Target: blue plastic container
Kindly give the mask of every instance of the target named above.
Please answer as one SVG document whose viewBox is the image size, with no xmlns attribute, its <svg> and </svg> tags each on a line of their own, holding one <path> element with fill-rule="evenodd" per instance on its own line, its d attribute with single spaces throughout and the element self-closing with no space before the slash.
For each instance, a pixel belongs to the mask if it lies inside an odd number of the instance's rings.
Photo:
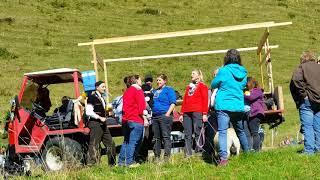
<svg viewBox="0 0 320 180">
<path fill-rule="evenodd" d="M 88 71 L 84 71 L 81 73 L 82 75 L 84 90 L 86 91 L 90 91 L 95 90 L 96 75 L 94 70 L 90 70 Z"/>
</svg>

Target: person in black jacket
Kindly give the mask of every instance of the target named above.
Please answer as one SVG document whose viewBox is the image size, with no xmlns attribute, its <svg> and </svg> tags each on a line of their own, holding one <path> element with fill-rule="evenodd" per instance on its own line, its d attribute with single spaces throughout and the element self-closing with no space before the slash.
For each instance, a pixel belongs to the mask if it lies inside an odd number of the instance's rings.
<svg viewBox="0 0 320 180">
<path fill-rule="evenodd" d="M 299 111 L 300 118 L 301 124 L 301 129 L 304 136 L 304 154 L 313 154 L 320 151 L 320 75 L 320 64 L 317 64 L 315 56 L 313 52 L 307 51 L 301 55 L 300 60 L 300 64 L 293 74 L 290 84 L 290 90 L 293 98 Z"/>
<path fill-rule="evenodd" d="M 90 138 L 89 142 L 88 153 L 87 164 L 90 165 L 97 163 L 100 159 L 100 149 L 99 151 L 100 142 L 102 141 L 107 150 L 109 162 L 109 165 L 115 165 L 116 161 L 115 143 L 113 142 L 112 137 L 106 123 L 106 119 L 107 115 L 105 110 L 106 106 L 106 103 L 103 97 L 106 89 L 105 83 L 103 81 L 99 81 L 95 83 L 96 91 L 92 92 L 88 97 L 86 109 L 86 114 L 89 118 L 88 126 L 90 129 Z"/>
</svg>

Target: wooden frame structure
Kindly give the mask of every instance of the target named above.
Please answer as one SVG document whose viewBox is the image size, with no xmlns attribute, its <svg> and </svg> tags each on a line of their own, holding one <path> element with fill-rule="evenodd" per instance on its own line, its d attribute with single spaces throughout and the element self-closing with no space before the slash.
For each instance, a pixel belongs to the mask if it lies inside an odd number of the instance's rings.
<svg viewBox="0 0 320 180">
<path fill-rule="evenodd" d="M 96 73 L 96 77 L 97 81 L 99 80 L 98 65 L 100 65 L 104 70 L 104 77 L 108 91 L 108 78 L 107 63 L 111 62 L 122 61 L 137 60 L 158 59 L 163 58 L 178 57 L 200 55 L 215 54 L 220 53 L 224 53 L 228 50 L 221 50 L 185 53 L 169 54 L 149 56 L 135 57 L 108 59 L 101 60 L 101 58 L 98 58 L 95 47 L 96 45 L 117 43 L 126 42 L 147 40 L 168 38 L 199 35 L 218 33 L 234 31 L 263 28 L 267 28 L 266 29 L 257 47 L 243 48 L 237 49 L 240 51 L 249 51 L 256 50 L 259 57 L 259 62 L 261 77 L 261 82 L 264 89 L 263 64 L 266 64 L 267 68 L 268 83 L 269 87 L 269 92 L 272 93 L 274 88 L 272 73 L 271 57 L 270 53 L 272 48 L 278 48 L 278 46 L 270 46 L 268 38 L 270 33 L 269 32 L 269 28 L 273 27 L 291 25 L 293 22 L 286 22 L 276 23 L 273 21 L 269 22 L 255 23 L 249 24 L 237 25 L 220 27 L 210 28 L 191 30 L 161 33 L 141 35 L 130 36 L 99 39 L 96 39 L 91 42 L 79 43 L 78 42 L 78 46 L 90 46 L 93 58 L 92 62 Z M 262 51 L 264 48 L 264 57 L 262 57 Z M 106 100 L 109 102 L 109 99 Z"/>
<path fill-rule="evenodd" d="M 269 42 L 270 28 L 273 27 L 291 25 L 293 22 L 286 22 L 276 23 L 273 21 L 268 22 L 256 23 L 239 25 L 220 27 L 201 29 L 161 33 L 141 35 L 121 37 L 98 39 L 93 40 L 92 42 L 78 43 L 78 46 L 90 46 L 93 58 L 92 63 L 93 63 L 97 81 L 99 80 L 98 65 L 100 65 L 104 70 L 104 78 L 106 83 L 106 87 L 108 91 L 108 78 L 107 63 L 114 62 L 126 61 L 141 60 L 151 60 L 165 58 L 180 57 L 200 55 L 216 54 L 221 53 L 226 53 L 228 49 L 223 50 L 219 50 L 196 52 L 191 52 L 172 54 L 167 54 L 147 56 L 136 57 L 132 57 L 109 59 L 103 59 L 98 56 L 96 52 L 95 46 L 97 45 L 127 42 L 158 39 L 178 37 L 200 35 L 226 32 L 244 30 L 252 29 L 265 28 L 264 34 L 262 36 L 259 42 L 257 47 L 239 48 L 236 50 L 241 51 L 253 51 L 255 50 L 258 56 L 261 78 L 261 82 L 264 89 L 265 89 L 265 83 L 263 69 L 263 65 L 266 64 L 266 70 L 267 74 L 269 91 L 265 94 L 274 95 L 277 102 L 278 108 L 265 112 L 267 117 L 268 115 L 275 116 L 283 116 L 284 107 L 283 102 L 282 88 L 280 87 L 275 88 L 273 81 L 271 58 L 271 49 L 280 47 L 277 45 L 270 45 Z M 271 144 L 273 147 L 274 139 L 274 129 L 273 127 L 271 138 Z M 109 95 L 106 102 L 109 103 Z"/>
</svg>

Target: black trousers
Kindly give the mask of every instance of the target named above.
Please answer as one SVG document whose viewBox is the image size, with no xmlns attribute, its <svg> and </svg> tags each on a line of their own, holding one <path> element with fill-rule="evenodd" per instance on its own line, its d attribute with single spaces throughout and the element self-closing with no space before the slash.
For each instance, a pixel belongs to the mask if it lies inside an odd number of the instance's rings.
<svg viewBox="0 0 320 180">
<path fill-rule="evenodd" d="M 100 161 L 100 143 L 102 142 L 107 149 L 108 159 L 109 166 L 110 165 L 115 165 L 116 163 L 116 151 L 115 144 L 112 139 L 112 137 L 109 130 L 106 125 L 96 121 L 90 121 L 88 127 L 89 125 L 90 131 L 90 137 L 88 149 L 87 163 L 90 164 L 94 164 Z"/>
<path fill-rule="evenodd" d="M 252 147 L 255 151 L 259 151 L 260 149 L 261 140 L 260 137 L 259 132 L 260 122 L 263 117 L 262 115 L 257 115 L 259 116 L 251 117 L 250 116 L 248 124 L 250 132 L 250 133 L 252 137 Z"/>
<path fill-rule="evenodd" d="M 200 133 L 202 126 L 202 113 L 198 112 L 188 112 L 183 114 L 183 124 L 185 136 L 185 148 L 186 152 L 185 152 L 188 156 L 192 155 L 193 140 L 192 137 L 193 131 L 195 136 L 195 141 L 198 141 L 200 134 Z M 195 151 L 198 152 L 202 150 L 200 148 L 196 146 Z"/>
<path fill-rule="evenodd" d="M 154 145 L 154 151 L 155 157 L 160 157 L 161 151 L 161 147 L 162 141 L 161 141 L 163 138 L 164 144 L 164 157 L 169 157 L 171 153 L 171 138 L 170 140 L 171 135 L 171 131 L 173 120 L 172 116 L 168 117 L 164 115 L 159 115 L 161 116 L 152 117 L 152 127 L 154 135 L 155 144 Z"/>
</svg>

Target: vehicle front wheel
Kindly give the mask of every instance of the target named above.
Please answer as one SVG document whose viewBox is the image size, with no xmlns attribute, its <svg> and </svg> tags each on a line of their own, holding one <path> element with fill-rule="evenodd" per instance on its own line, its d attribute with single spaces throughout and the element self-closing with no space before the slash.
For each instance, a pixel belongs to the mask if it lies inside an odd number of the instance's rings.
<svg viewBox="0 0 320 180">
<path fill-rule="evenodd" d="M 76 141 L 67 137 L 55 137 L 57 138 L 49 139 L 46 143 L 46 144 L 42 153 L 43 163 L 44 169 L 47 171 L 58 171 L 64 169 L 77 167 L 82 165 L 82 164 L 84 157 L 82 146 Z"/>
</svg>

